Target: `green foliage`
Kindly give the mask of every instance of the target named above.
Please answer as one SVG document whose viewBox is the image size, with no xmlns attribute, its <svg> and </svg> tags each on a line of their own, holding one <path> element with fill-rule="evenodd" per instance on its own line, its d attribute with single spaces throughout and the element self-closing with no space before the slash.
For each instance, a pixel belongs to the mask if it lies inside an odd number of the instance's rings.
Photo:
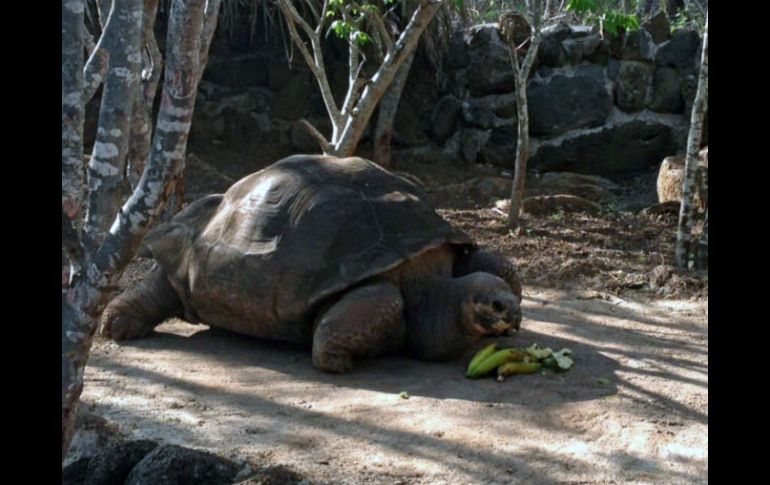
<svg viewBox="0 0 770 485">
<path fill-rule="evenodd" d="M 640 25 L 636 15 L 631 15 L 625 14 L 615 11 L 609 11 L 604 16 L 604 29 L 612 35 L 617 35 L 620 29 L 627 31 L 639 30 Z"/>
<path fill-rule="evenodd" d="M 612 35 L 618 35 L 620 30 L 629 31 L 637 30 L 641 27 L 639 21 L 635 14 L 628 14 L 613 8 L 606 1 L 592 0 L 569 0 L 566 6 L 566 10 L 584 17 L 584 20 L 601 26 L 604 31 Z"/>
<path fill-rule="evenodd" d="M 597 0 L 569 0 L 566 6 L 566 10 L 577 14 L 596 13 L 599 11 L 599 6 Z"/>
</svg>

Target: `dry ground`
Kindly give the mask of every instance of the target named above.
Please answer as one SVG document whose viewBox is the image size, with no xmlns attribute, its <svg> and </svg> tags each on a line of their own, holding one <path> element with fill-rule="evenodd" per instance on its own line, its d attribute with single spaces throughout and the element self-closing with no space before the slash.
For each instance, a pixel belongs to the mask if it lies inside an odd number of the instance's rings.
<svg viewBox="0 0 770 485">
<path fill-rule="evenodd" d="M 506 340 L 515 346 L 533 343 L 573 350 L 575 366 L 569 373 L 520 376 L 503 381 L 465 379 L 464 368 L 473 351 L 460 361 L 429 364 L 398 356 L 360 362 L 351 375 L 335 376 L 314 371 L 308 350 L 229 334 L 175 320 L 163 324 L 154 337 L 122 344 L 98 340 L 92 350 L 83 397 L 85 406 L 106 417 L 134 436 L 210 450 L 228 456 L 245 458 L 258 466 L 284 464 L 314 483 L 381 483 L 424 484 L 453 483 L 706 483 L 708 472 L 708 277 L 674 272 L 663 285 L 650 286 L 650 275 L 656 265 L 672 263 L 675 220 L 671 217 L 650 217 L 623 210 L 650 198 L 655 176 L 648 174 L 624 181 L 624 193 L 610 208 L 596 216 L 565 214 L 527 218 L 520 234 L 509 235 L 498 212 L 469 204 L 462 193 L 454 200 L 441 192 L 441 186 L 470 176 L 468 168 L 402 167 L 427 180 L 442 215 L 486 245 L 500 249 L 520 266 L 525 283 L 523 332 Z M 197 152 L 219 172 L 236 179 L 281 154 L 262 152 L 244 159 L 216 147 Z M 191 168 L 187 186 L 190 197 L 227 188 L 226 181 Z M 149 268 L 150 261 L 138 259 L 124 276 L 123 285 L 131 284 Z"/>
</svg>

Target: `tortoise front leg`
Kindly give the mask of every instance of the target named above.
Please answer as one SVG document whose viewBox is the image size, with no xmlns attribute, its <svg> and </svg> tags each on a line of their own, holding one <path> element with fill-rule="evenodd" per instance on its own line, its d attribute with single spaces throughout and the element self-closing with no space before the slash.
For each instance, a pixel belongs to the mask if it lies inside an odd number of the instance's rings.
<svg viewBox="0 0 770 485">
<path fill-rule="evenodd" d="M 182 304 L 176 292 L 171 285 L 164 271 L 157 264 L 150 274 L 136 286 L 126 290 L 110 302 L 104 311 L 101 319 L 102 323 L 101 335 L 117 341 L 142 337 L 152 333 L 153 329 L 169 317 L 181 315 L 183 310 Z"/>
<path fill-rule="evenodd" d="M 480 249 L 469 253 L 462 255 L 455 264 L 454 275 L 456 277 L 464 276 L 476 272 L 483 272 L 490 273 L 501 278 L 507 282 L 511 288 L 513 294 L 522 300 L 522 286 L 521 281 L 515 266 L 510 261 L 497 251 Z"/>
<path fill-rule="evenodd" d="M 314 365 L 322 371 L 342 373 L 351 371 L 354 357 L 370 357 L 398 351 L 404 346 L 406 330 L 403 315 L 404 303 L 399 289 L 388 283 L 378 283 L 359 287 L 349 292 L 322 314 L 318 318 L 314 331 L 312 352 Z"/>
</svg>

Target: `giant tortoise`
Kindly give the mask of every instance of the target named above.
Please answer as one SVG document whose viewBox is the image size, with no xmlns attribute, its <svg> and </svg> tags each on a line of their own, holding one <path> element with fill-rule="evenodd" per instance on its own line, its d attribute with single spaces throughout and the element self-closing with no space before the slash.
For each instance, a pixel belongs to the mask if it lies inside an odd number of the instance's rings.
<svg viewBox="0 0 770 485">
<path fill-rule="evenodd" d="M 519 329 L 521 286 L 514 266 L 499 254 L 477 247 L 467 235 L 453 228 L 426 203 L 418 186 L 362 158 L 297 155 L 282 160 L 235 183 L 225 194 L 209 195 L 189 205 L 166 224 L 152 231 L 144 241 L 158 264 L 145 280 L 116 297 L 106 308 L 102 320 L 102 335 L 117 340 L 142 337 L 168 317 L 179 316 L 189 321 L 256 337 L 292 342 L 312 347 L 313 364 L 321 370 L 342 373 L 352 369 L 353 359 L 403 351 L 423 360 L 441 360 L 456 357 L 482 336 L 509 334 Z"/>
</svg>

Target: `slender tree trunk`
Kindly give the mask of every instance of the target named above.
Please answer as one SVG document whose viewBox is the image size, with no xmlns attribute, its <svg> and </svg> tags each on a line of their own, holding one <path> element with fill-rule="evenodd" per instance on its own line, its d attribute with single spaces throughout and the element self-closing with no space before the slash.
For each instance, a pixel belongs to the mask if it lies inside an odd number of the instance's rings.
<svg viewBox="0 0 770 485">
<path fill-rule="evenodd" d="M 191 123 L 201 66 L 199 61 L 202 42 L 211 41 L 201 38 L 205 0 L 172 0 L 169 16 L 167 60 L 160 110 L 149 161 L 135 191 L 120 211 L 98 248 L 90 252 L 87 269 L 81 279 L 74 283 L 62 297 L 62 461 L 65 456 L 71 439 L 78 401 L 83 387 L 83 374 L 100 314 L 124 268 L 133 257 L 142 239 L 157 217 L 173 188 L 172 181 L 183 166 L 187 140 Z M 136 29 L 134 45 L 118 44 L 115 49 L 126 49 L 130 52 L 138 51 L 141 9 L 132 18 L 134 26 L 126 25 L 123 34 Z M 63 6 L 75 5 L 79 2 L 64 0 Z M 96 184 L 91 190 L 102 190 Z M 128 138 L 129 132 L 123 131 L 124 138 Z M 63 25 L 68 22 L 65 16 Z"/>
<path fill-rule="evenodd" d="M 682 194 L 678 225 L 676 251 L 676 257 L 677 265 L 682 268 L 688 268 L 692 249 L 692 223 L 695 212 L 694 195 L 697 175 L 699 154 L 703 124 L 704 115 L 707 105 L 708 79 L 708 14 L 707 12 L 703 43 L 701 63 L 698 86 L 692 110 L 686 157 Z"/>
<path fill-rule="evenodd" d="M 391 167 L 391 142 L 393 131 L 393 124 L 406 81 L 410 72 L 416 51 L 413 51 L 407 58 L 399 69 L 392 83 L 380 101 L 378 119 L 375 127 L 374 142 L 374 161 L 384 167 Z"/>
<path fill-rule="evenodd" d="M 508 217 L 508 225 L 511 230 L 519 227 L 522 202 L 525 189 L 529 141 L 529 125 L 527 95 L 527 82 L 542 38 L 536 25 L 534 25 L 529 47 L 521 66 L 519 66 L 513 25 L 512 23 L 505 26 L 506 37 L 512 69 L 514 74 L 517 106 L 518 125 L 514 180 L 512 185 L 511 200 Z M 531 17 L 536 18 L 536 14 Z"/>
<path fill-rule="evenodd" d="M 126 173 L 131 189 L 136 187 L 146 164 L 150 152 L 152 131 L 152 109 L 156 93 L 158 75 L 154 71 L 160 71 L 160 65 L 156 65 L 150 54 L 149 46 L 154 42 L 154 31 L 155 19 L 157 14 L 158 0 L 144 0 L 141 42 L 141 49 L 144 66 L 141 73 L 143 88 L 141 93 L 137 93 L 134 97 L 131 132 Z"/>
<path fill-rule="evenodd" d="M 83 158 L 84 101 L 83 97 L 84 81 L 82 67 L 84 28 L 84 0 L 62 0 L 62 217 L 63 245 L 70 261 L 70 275 L 77 273 L 85 263 L 79 236 L 81 208 L 85 197 L 85 180 Z"/>
<path fill-rule="evenodd" d="M 698 244 L 697 255 L 695 263 L 696 268 L 703 270 L 707 269 L 708 265 L 708 210 L 707 208 L 705 215 L 703 230 L 700 238 Z"/>
<path fill-rule="evenodd" d="M 100 41 L 110 53 L 110 65 L 104 87 L 99 115 L 99 126 L 88 170 L 88 183 L 89 197 L 85 224 L 84 241 L 87 253 L 94 253 L 106 236 L 120 203 L 125 161 L 128 149 L 134 98 L 138 91 L 141 63 L 140 41 L 141 37 L 141 22 L 136 20 L 142 18 L 143 4 L 141 0 L 124 0 L 116 3 L 110 14 L 109 27 L 103 34 L 104 39 Z"/>
<path fill-rule="evenodd" d="M 517 108 L 518 124 L 517 137 L 518 135 L 515 163 L 514 179 L 512 184 L 511 201 L 508 218 L 508 225 L 510 229 L 515 229 L 519 227 L 521 209 L 526 179 L 529 139 L 529 131 L 528 108 L 526 92 L 527 74 L 519 72 L 516 77 Z"/>
</svg>

